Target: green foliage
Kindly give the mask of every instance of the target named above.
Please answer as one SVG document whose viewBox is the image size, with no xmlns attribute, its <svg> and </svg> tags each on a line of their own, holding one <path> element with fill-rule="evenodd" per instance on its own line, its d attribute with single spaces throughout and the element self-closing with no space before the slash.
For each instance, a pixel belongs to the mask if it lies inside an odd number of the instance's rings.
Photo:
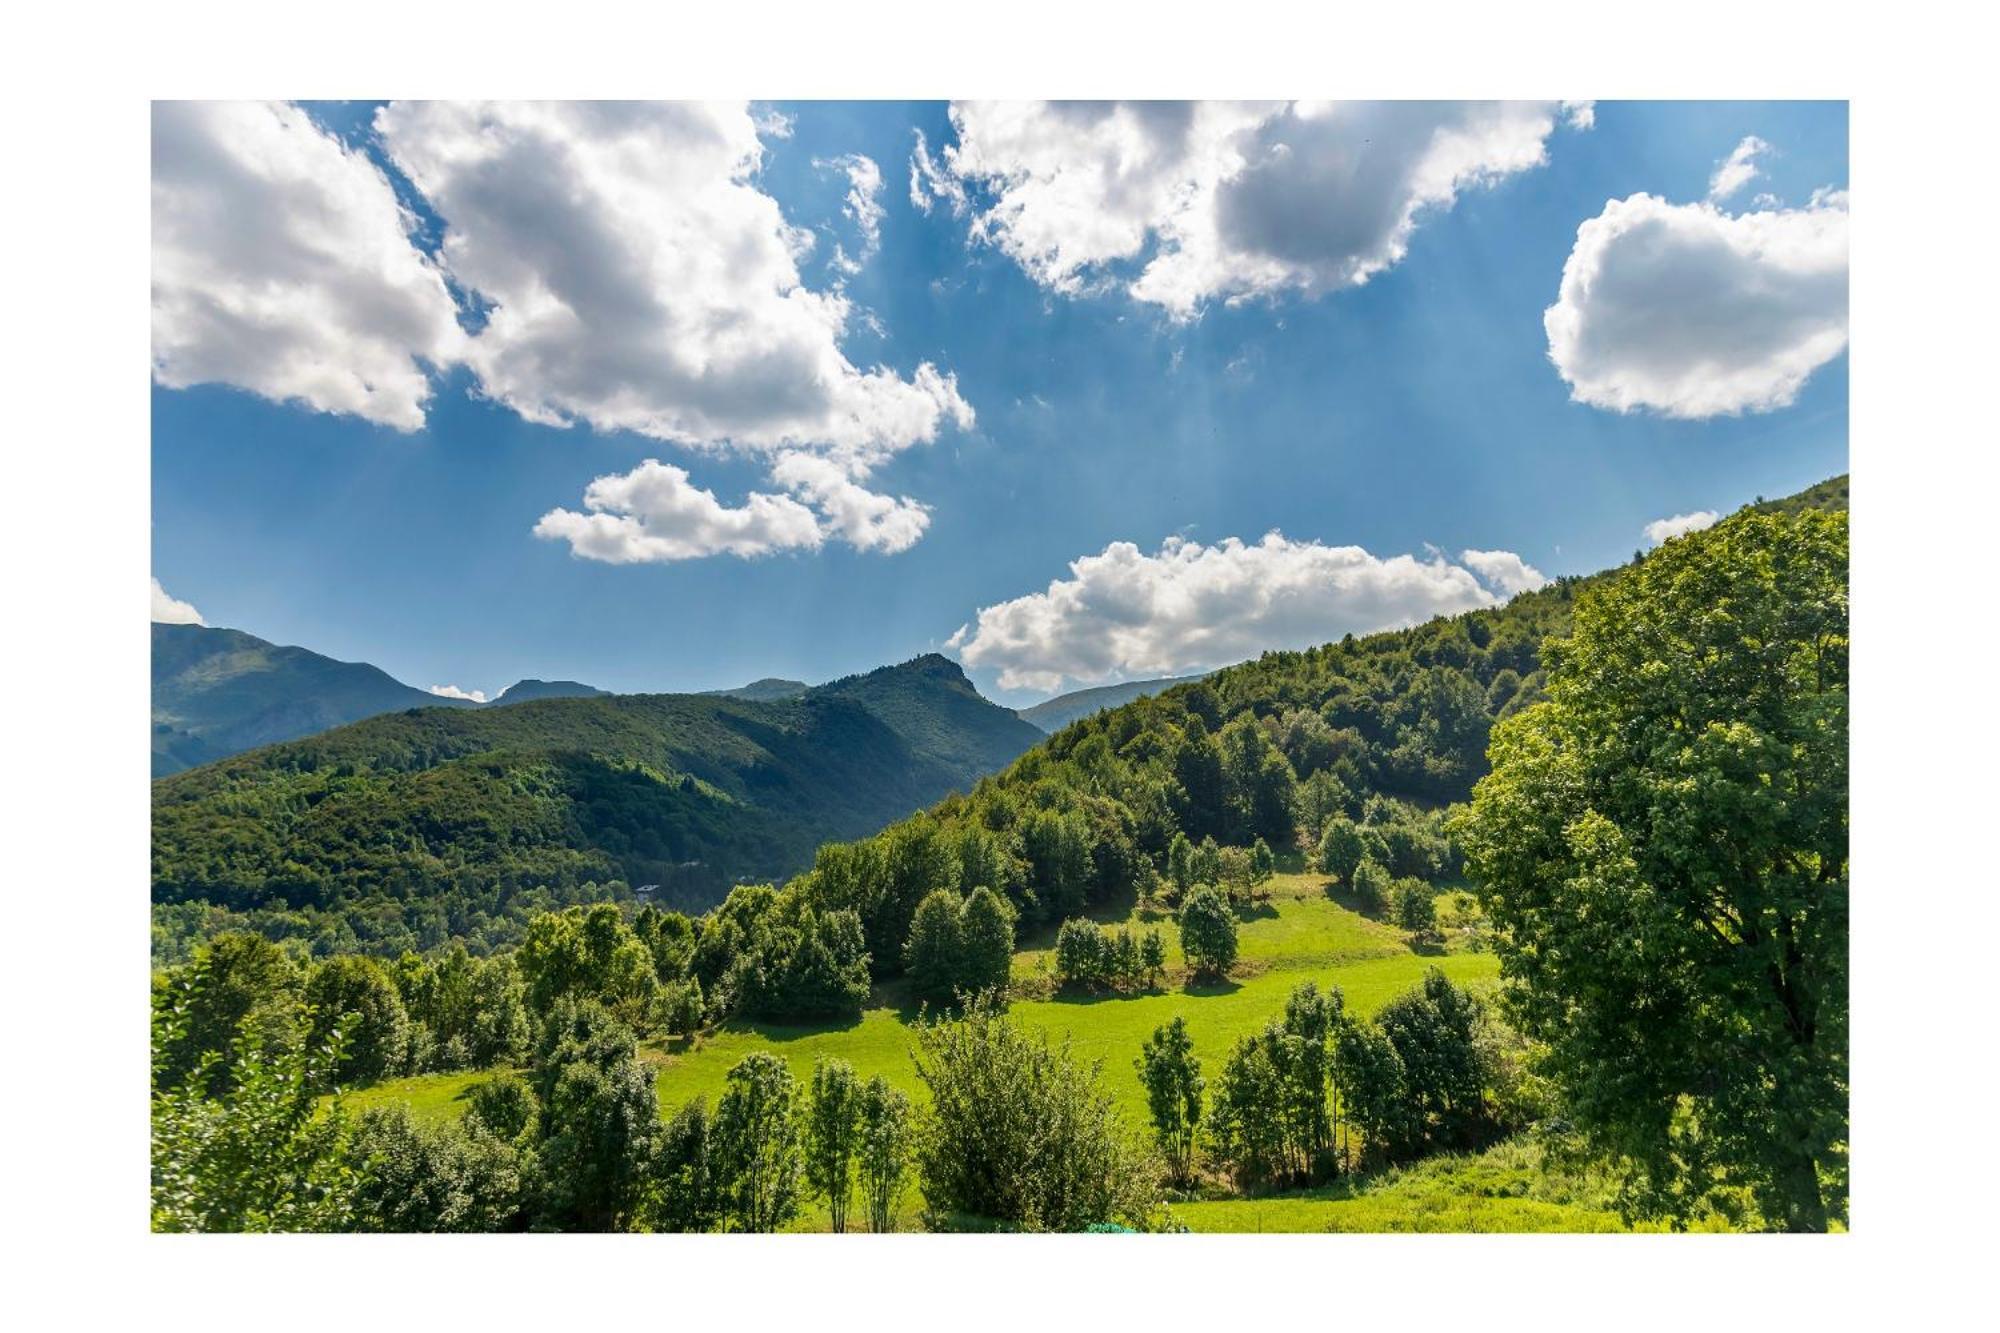
<svg viewBox="0 0 2000 1333">
<path fill-rule="evenodd" d="M 1355 869 L 1350 879 L 1351 889 L 1359 911 L 1372 916 L 1381 916 L 1388 909 L 1392 882 L 1389 871 L 1370 858 L 1361 862 Z"/>
<path fill-rule="evenodd" d="M 518 1229 L 525 1203 L 519 1155 L 510 1141 L 487 1130 L 484 1120 L 469 1117 L 462 1123 L 425 1123 L 415 1120 L 404 1106 L 368 1110 L 361 1118 L 349 1150 L 356 1174 L 353 1224 L 357 1230 L 380 1232 L 492 1232 Z"/>
<path fill-rule="evenodd" d="M 541 1196 L 537 1208 L 538 1224 L 568 1231 L 611 1231 L 625 1229 L 638 1217 L 645 1199 L 660 1123 L 652 1075 L 636 1057 L 633 1033 L 597 1002 L 559 999 L 540 1030 L 531 1079 L 539 1105 L 537 1150 Z"/>
<path fill-rule="evenodd" d="M 1058 932 L 1055 951 L 1055 974 L 1059 985 L 1096 989 L 1134 990 L 1155 982 L 1164 964 L 1166 950 L 1156 931 L 1150 932 L 1145 944 L 1128 929 L 1108 930 L 1080 917 L 1065 921 Z"/>
<path fill-rule="evenodd" d="M 858 1174 L 872 1232 L 881 1233 L 892 1231 L 896 1208 L 907 1181 L 913 1138 L 913 1115 L 909 1098 L 878 1073 L 861 1089 L 858 1112 L 859 1131 Z"/>
<path fill-rule="evenodd" d="M 1438 937 L 1438 917 L 1434 890 L 1420 879 L 1409 877 L 1395 881 L 1391 893 L 1391 910 L 1396 924 L 1419 941 L 1435 941 Z"/>
<path fill-rule="evenodd" d="M 1098 1066 L 1082 1067 L 1070 1058 L 1067 1044 L 1057 1047 L 1016 1027 L 986 996 L 969 1003 L 961 1019 L 936 1019 L 918 1026 L 914 1055 L 918 1076 L 929 1092 L 932 1109 L 916 1150 L 926 1201 L 933 1215 L 958 1214 L 1030 1230 L 1077 1231 L 1099 1221 L 1145 1222 L 1154 1208 L 1156 1183 L 1143 1156 L 1135 1151 L 1100 1082 Z"/>
<path fill-rule="evenodd" d="M 917 907 L 904 950 L 905 968 L 917 996 L 936 1002 L 948 1002 L 958 984 L 961 961 L 964 953 L 964 928 L 962 904 L 955 890 L 941 888 L 927 895 Z"/>
<path fill-rule="evenodd" d="M 212 1054 L 218 1058 L 207 1062 L 210 1092 L 225 1090 L 235 1068 L 234 1047 L 239 1040 L 253 1037 L 265 1056 L 275 1056 L 296 1042 L 296 1012 L 301 981 L 298 968 L 278 946 L 258 936 L 231 931 L 200 947 L 189 964 L 156 977 L 154 992 L 154 1040 L 155 1086 L 179 1086 Z M 173 1022 L 161 1023 L 170 1012 Z"/>
<path fill-rule="evenodd" d="M 655 1185 L 651 1221 L 656 1230 L 671 1232 L 709 1232 L 721 1226 L 726 1202 L 715 1145 L 715 1127 L 704 1100 L 698 1098 L 681 1107 L 666 1123 L 655 1160 Z"/>
<path fill-rule="evenodd" d="M 1488 1120 L 1484 1097 L 1487 1077 L 1481 1029 L 1483 1017 L 1478 1001 L 1434 968 L 1428 971 L 1421 987 L 1390 1002 L 1376 1015 L 1376 1022 L 1400 1059 L 1408 1146 L 1464 1148 L 1472 1145 Z"/>
<path fill-rule="evenodd" d="M 409 1066 L 410 1026 L 395 979 L 387 966 L 375 959 L 349 955 L 326 960 L 313 968 L 304 990 L 305 1005 L 312 1015 L 306 1038 L 309 1045 L 325 1046 L 336 1027 L 345 1023 L 348 1034 L 341 1060 L 331 1072 L 342 1083 L 367 1083 L 403 1071 Z"/>
<path fill-rule="evenodd" d="M 804 1173 L 814 1192 L 828 1202 L 832 1231 L 843 1233 L 853 1192 L 856 1159 L 861 1149 L 861 1085 L 851 1065 L 843 1060 L 823 1058 L 816 1060 L 805 1107 Z"/>
<path fill-rule="evenodd" d="M 1282 1019 L 1273 1019 L 1261 1033 L 1237 1040 L 1218 1081 L 1210 1129 L 1217 1155 L 1244 1184 L 1267 1185 L 1288 1179 L 1308 1179 L 1334 1169 L 1333 1106 L 1336 1042 L 1344 1023 L 1344 998 L 1338 990 L 1323 994 L 1310 980 L 1293 988 Z"/>
<path fill-rule="evenodd" d="M 1179 913 L 1180 942 L 1185 955 L 1196 972 L 1213 976 L 1225 975 L 1236 959 L 1238 941 L 1236 918 L 1228 903 L 1212 889 L 1199 889 L 1189 895 Z"/>
<path fill-rule="evenodd" d="M 317 1090 L 330 1084 L 343 1055 L 344 1029 L 337 1025 L 322 1045 L 309 1045 L 295 1035 L 287 1044 L 270 1043 L 267 1026 L 246 1020 L 230 1037 L 206 1049 L 176 1079 L 157 1063 L 151 1106 L 151 1225 L 156 1232 L 329 1231 L 345 1229 L 352 1215 L 353 1177 L 342 1148 L 346 1121 L 337 1095 L 323 1108 Z M 197 979 L 185 978 L 168 986 L 154 1007 L 152 1037 L 155 1056 L 198 1049 L 188 1025 L 197 1020 Z"/>
<path fill-rule="evenodd" d="M 772 1054 L 760 1052 L 748 1056 L 731 1070 L 717 1109 L 712 1131 L 714 1168 L 721 1186 L 725 1217 L 731 1229 L 741 1232 L 773 1232 L 796 1215 L 799 1208 L 803 1156 L 798 1114 L 799 1086 L 784 1062 Z"/>
<path fill-rule="evenodd" d="M 1176 1016 L 1171 1022 L 1156 1029 L 1143 1048 L 1137 1063 L 1158 1145 L 1174 1180 L 1184 1184 L 1192 1179 L 1194 1151 L 1203 1116 L 1205 1084 L 1184 1017 Z"/>
<path fill-rule="evenodd" d="M 534 1014 L 546 1014 L 563 998 L 586 998 L 602 1004 L 631 1026 L 646 1023 L 658 985 L 653 954 L 629 927 L 616 905 L 606 903 L 533 917 L 515 959 L 523 980 L 527 1002 Z"/>
<path fill-rule="evenodd" d="M 1693 1216 L 1728 1181 L 1750 1185 L 1773 1225 L 1819 1231 L 1845 1212 L 1847 1098 L 1848 802 L 1848 528 L 1845 513 L 1749 514 L 1670 542 L 1578 600 L 1574 637 L 1549 649 L 1547 700 L 1500 724 L 1493 741 L 1494 773 L 1478 787 L 1462 835 L 1523 1029 L 1549 1046 L 1548 1072 L 1590 1143 L 1631 1165 L 1631 1208 L 1680 1221 Z"/>
</svg>

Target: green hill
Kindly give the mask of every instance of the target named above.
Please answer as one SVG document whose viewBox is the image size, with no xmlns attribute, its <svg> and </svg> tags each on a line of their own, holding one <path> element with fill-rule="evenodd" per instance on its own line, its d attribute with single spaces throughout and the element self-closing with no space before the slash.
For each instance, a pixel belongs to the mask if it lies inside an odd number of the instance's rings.
<svg viewBox="0 0 2000 1333">
<path fill-rule="evenodd" d="M 732 697 L 759 702 L 766 702 L 796 697 L 805 693 L 810 687 L 804 682 L 767 676 L 744 686 L 703 692 L 708 695 Z"/>
<path fill-rule="evenodd" d="M 1036 734 L 1009 711 L 981 699 L 952 664 L 933 656 L 767 704 L 718 696 L 644 695 L 549 699 L 496 708 L 407 710 L 227 759 L 154 783 L 153 890 L 155 903 L 202 903 L 240 911 L 331 911 L 366 932 L 421 921 L 424 934 L 477 935 L 546 888 L 556 894 L 615 883 L 660 885 L 662 897 L 694 907 L 713 901 L 735 881 L 783 877 L 807 864 L 819 842 L 861 836 L 972 782 L 1026 748 Z"/>
<path fill-rule="evenodd" d="M 1136 699 L 1159 693 L 1173 686 L 1201 679 L 1198 675 L 1132 681 L 1088 688 L 1059 695 L 1032 706 L 1016 710 L 1016 714 L 1046 733 L 1053 733 L 1075 721 L 1106 709 L 1116 707 Z"/>
<path fill-rule="evenodd" d="M 488 707 L 512 705 L 546 698 L 581 698 L 604 696 L 606 691 L 575 681 L 547 681 L 531 678 L 517 681 L 487 703 Z"/>
<path fill-rule="evenodd" d="M 382 713 L 417 707 L 468 707 L 468 702 L 440 698 L 397 681 L 373 665 L 337 661 L 300 647 L 279 646 L 237 630 L 196 625 L 156 624 L 152 625 L 152 764 L 157 777 L 248 749 L 305 736 Z"/>
</svg>

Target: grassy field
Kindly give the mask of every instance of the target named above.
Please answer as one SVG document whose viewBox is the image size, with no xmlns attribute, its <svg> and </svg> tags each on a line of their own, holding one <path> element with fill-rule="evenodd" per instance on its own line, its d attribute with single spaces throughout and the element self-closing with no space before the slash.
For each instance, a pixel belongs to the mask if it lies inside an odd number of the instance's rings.
<svg viewBox="0 0 2000 1333">
<path fill-rule="evenodd" d="M 1489 954 L 1454 953 L 1426 956 L 1413 952 L 1398 931 L 1344 908 L 1328 896 L 1321 876 L 1290 873 L 1272 881 L 1270 900 L 1242 910 L 1239 963 L 1228 981 L 1190 986 L 1171 921 L 1141 908 L 1106 923 L 1160 927 L 1169 940 L 1169 977 L 1162 989 L 1123 997 L 1051 993 L 1048 947 L 1029 947 L 1016 954 L 1015 979 L 1020 991 L 1048 997 L 1017 999 L 1009 1009 L 1016 1019 L 1060 1041 L 1067 1035 L 1076 1058 L 1102 1061 L 1107 1085 L 1135 1126 L 1145 1123 L 1144 1095 L 1132 1062 L 1152 1030 L 1178 1014 L 1186 1017 L 1200 1058 L 1218 1066 L 1232 1042 L 1281 1013 L 1287 992 L 1302 979 L 1341 987 L 1351 1011 L 1367 1014 L 1419 982 L 1425 969 L 1435 964 L 1457 981 L 1479 983 L 1495 977 L 1498 965 Z M 847 1059 L 864 1078 L 879 1072 L 914 1095 L 922 1094 L 909 1053 L 915 1012 L 894 988 L 885 988 L 856 1022 L 799 1026 L 753 1023 L 727 1025 L 689 1052 L 648 1043 L 641 1054 L 656 1066 L 661 1107 L 668 1113 L 696 1096 L 719 1097 L 730 1067 L 755 1050 L 779 1053 L 803 1080 L 820 1054 Z M 351 1110 L 402 1100 L 421 1116 L 457 1115 L 464 1090 L 487 1075 L 461 1072 L 396 1080 L 348 1094 Z"/>
</svg>

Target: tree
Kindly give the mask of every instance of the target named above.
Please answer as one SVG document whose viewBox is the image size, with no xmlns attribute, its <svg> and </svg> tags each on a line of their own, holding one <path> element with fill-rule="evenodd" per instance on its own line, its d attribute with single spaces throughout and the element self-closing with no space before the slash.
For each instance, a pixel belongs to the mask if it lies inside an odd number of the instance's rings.
<svg viewBox="0 0 2000 1333">
<path fill-rule="evenodd" d="M 1471 994 L 1452 984 L 1439 969 L 1431 967 L 1420 986 L 1390 1001 L 1377 1015 L 1377 1024 L 1397 1051 L 1403 1073 L 1403 1088 L 1412 1132 L 1438 1147 L 1468 1147 L 1485 1119 L 1484 1095 L 1486 1074 L 1479 1003 Z"/>
<path fill-rule="evenodd" d="M 725 1205 L 715 1157 L 714 1124 L 704 1099 L 697 1098 L 682 1106 L 664 1127 L 654 1165 L 655 1183 L 651 1219 L 657 1231 L 696 1233 L 712 1231 L 721 1223 Z"/>
<path fill-rule="evenodd" d="M 927 1204 L 935 1213 L 967 1215 L 1033 1230 L 1076 1231 L 1104 1222 L 1144 1223 L 1154 1206 L 1157 1187 L 1144 1158 L 1128 1140 L 1096 1065 L 1080 1066 L 1070 1056 L 1067 1042 L 1051 1048 L 1045 1034 L 1029 1035 L 1010 1021 L 988 996 L 971 1000 L 960 1020 L 933 1019 L 918 1025 L 914 1055 L 918 1075 L 931 1094 L 931 1116 L 916 1149 Z"/>
<path fill-rule="evenodd" d="M 1430 940 L 1437 936 L 1438 919 L 1434 892 L 1429 885 L 1414 877 L 1407 877 L 1395 882 L 1391 902 L 1393 914 L 1398 925 L 1418 940 Z"/>
<path fill-rule="evenodd" d="M 1234 1044 L 1218 1078 L 1208 1124 L 1217 1157 L 1246 1185 L 1275 1181 L 1287 1165 L 1283 1111 L 1283 1075 L 1272 1057 L 1284 1055 L 1281 1032 L 1241 1037 Z"/>
<path fill-rule="evenodd" d="M 1365 859 L 1357 866 L 1351 878 L 1351 887 L 1359 910 L 1368 915 L 1380 915 L 1388 906 L 1392 880 L 1387 870 L 1373 859 Z"/>
<path fill-rule="evenodd" d="M 1136 1063 L 1147 1094 L 1148 1107 L 1159 1146 L 1175 1181 L 1185 1184 L 1192 1179 L 1194 1149 L 1203 1114 L 1204 1083 L 1183 1016 L 1177 1016 L 1169 1023 L 1156 1028 Z"/>
<path fill-rule="evenodd" d="M 1496 727 L 1490 776 L 1481 781 L 1461 830 L 1469 869 L 1494 926 L 1516 1024 L 1549 1047 L 1548 1070 L 1590 1143 L 1628 1164 L 1633 1209 L 1683 1221 L 1726 1179 L 1751 1186 L 1769 1222 L 1787 1229 L 1820 1231 L 1845 1212 L 1847 1115 L 1848 787 L 1848 527 L 1845 512 L 1745 515 L 1664 545 L 1630 570 L 1577 596 L 1573 636 L 1546 649 L 1547 698 Z"/>
<path fill-rule="evenodd" d="M 342 1147 L 347 1123 L 338 1093 L 323 1107 L 316 1090 L 330 1084 L 346 1035 L 338 1024 L 324 1045 L 308 1045 L 298 1038 L 268 1046 L 267 1028 L 246 1016 L 240 1027 L 207 1050 L 173 1082 L 157 1068 L 151 1111 L 151 1220 L 155 1232 L 330 1231 L 346 1229 L 352 1214 L 352 1174 Z M 198 980 L 187 976 L 172 984 L 152 1015 L 155 1062 L 193 1047 L 187 1027 L 198 1008 L 190 1002 Z"/>
<path fill-rule="evenodd" d="M 958 894 L 951 889 L 938 889 L 925 896 L 915 910 L 903 955 L 905 967 L 917 996 L 939 1002 L 949 1001 L 958 984 L 964 947 L 963 907 Z"/>
<path fill-rule="evenodd" d="M 1252 848 L 1249 865 L 1249 883 L 1253 890 L 1262 887 L 1274 877 L 1276 866 L 1275 858 L 1269 846 L 1262 837 L 1258 837 Z"/>
<path fill-rule="evenodd" d="M 1166 947 L 1160 930 L 1156 927 L 1147 930 L 1140 942 L 1140 957 L 1144 983 L 1149 986 L 1157 985 L 1164 975 L 1166 964 Z"/>
<path fill-rule="evenodd" d="M 410 1039 L 408 1019 L 394 977 L 381 961 L 360 955 L 338 955 L 315 966 L 306 984 L 304 998 L 309 1015 L 307 1042 L 323 1046 L 339 1022 L 348 1021 L 348 1038 L 341 1061 L 331 1074 L 343 1083 L 370 1083 L 403 1071 Z"/>
<path fill-rule="evenodd" d="M 519 1158 L 513 1145 L 488 1131 L 479 1119 L 431 1124 L 417 1121 L 401 1103 L 366 1111 L 357 1127 L 350 1151 L 356 1171 L 354 1224 L 358 1230 L 384 1232 L 493 1232 L 514 1229 L 521 1219 L 524 1200 Z"/>
<path fill-rule="evenodd" d="M 233 1043 L 254 1035 L 262 1058 L 273 1058 L 300 1039 L 296 1011 L 300 986 L 299 970 L 279 946 L 259 935 L 227 931 L 199 947 L 188 965 L 161 979 L 155 993 L 155 1086 L 178 1086 L 211 1052 L 221 1057 L 207 1065 L 215 1082 L 209 1091 L 224 1091 L 235 1067 Z M 172 1010 L 172 1022 L 162 1023 L 163 1010 Z"/>
<path fill-rule="evenodd" d="M 913 1119 L 908 1097 L 877 1074 L 861 1090 L 858 1113 L 859 1129 L 858 1172 L 872 1232 L 883 1233 L 893 1230 L 896 1207 L 904 1187 L 910 1155 Z"/>
<path fill-rule="evenodd" d="M 539 1109 L 536 1150 L 541 1191 L 537 1212 L 541 1224 L 572 1231 L 617 1231 L 631 1225 L 644 1205 L 660 1125 L 654 1080 L 649 1068 L 636 1059 L 634 1035 L 597 1001 L 558 999 L 539 1037 L 532 1075 Z"/>
<path fill-rule="evenodd" d="M 1317 849 L 1317 863 L 1320 870 L 1340 882 L 1349 884 L 1364 855 L 1364 847 L 1359 828 L 1345 814 L 1336 814 L 1326 821 Z"/>
<path fill-rule="evenodd" d="M 1013 956 L 1016 917 L 1012 908 L 999 893 L 982 885 L 974 889 L 965 901 L 962 924 L 962 966 L 958 985 L 969 994 L 985 990 L 1004 990 L 1008 984 Z"/>
<path fill-rule="evenodd" d="M 1167 859 L 1167 876 L 1177 896 L 1186 894 L 1195 884 L 1195 848 L 1184 833 L 1176 832 L 1169 845 Z"/>
<path fill-rule="evenodd" d="M 1339 1088 L 1342 1120 L 1360 1134 L 1363 1155 L 1375 1148 L 1388 1153 L 1400 1152 L 1410 1137 L 1410 1119 L 1401 1059 L 1394 1044 L 1375 1025 L 1364 1020 L 1343 1024 L 1335 1040 L 1334 1077 Z"/>
<path fill-rule="evenodd" d="M 742 1232 L 773 1232 L 799 1212 L 802 1158 L 797 1111 L 798 1083 L 782 1059 L 767 1052 L 754 1052 L 731 1069 L 717 1107 L 713 1130 L 715 1163 L 720 1176 L 726 1216 L 733 1229 Z"/>
<path fill-rule="evenodd" d="M 828 1202 L 833 1232 L 844 1233 L 853 1189 L 855 1160 L 860 1147 L 860 1084 L 850 1063 L 821 1056 L 815 1063 L 805 1111 L 804 1166 L 807 1182 Z"/>
<path fill-rule="evenodd" d="M 1110 977 L 1112 960 L 1103 931 L 1093 923 L 1081 917 L 1064 921 L 1058 931 L 1055 952 L 1055 971 L 1059 984 L 1092 987 L 1103 985 Z"/>
<path fill-rule="evenodd" d="M 1179 925 L 1182 950 L 1192 968 L 1200 974 L 1222 977 L 1234 963 L 1237 951 L 1237 924 L 1234 913 L 1222 896 L 1212 888 L 1203 888 L 1190 894 L 1179 913 Z"/>
</svg>

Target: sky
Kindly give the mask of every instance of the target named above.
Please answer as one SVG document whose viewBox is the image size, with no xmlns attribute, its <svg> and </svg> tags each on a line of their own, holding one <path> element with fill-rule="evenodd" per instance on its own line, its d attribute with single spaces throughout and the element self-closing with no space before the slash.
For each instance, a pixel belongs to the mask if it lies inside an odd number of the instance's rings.
<svg viewBox="0 0 2000 1333">
<path fill-rule="evenodd" d="M 522 677 L 577 679 L 614 691 L 708 690 L 775 675 L 816 682 L 941 650 L 991 697 L 1016 706 L 1083 685 L 1185 672 L 1500 602 L 1548 578 L 1604 568 L 1761 496 L 1784 495 L 1847 469 L 1847 109 L 1843 103 L 1349 104 L 157 104 L 153 130 L 153 559 L 155 619 L 200 620 L 377 666 L 414 685 L 490 695 Z"/>
</svg>

